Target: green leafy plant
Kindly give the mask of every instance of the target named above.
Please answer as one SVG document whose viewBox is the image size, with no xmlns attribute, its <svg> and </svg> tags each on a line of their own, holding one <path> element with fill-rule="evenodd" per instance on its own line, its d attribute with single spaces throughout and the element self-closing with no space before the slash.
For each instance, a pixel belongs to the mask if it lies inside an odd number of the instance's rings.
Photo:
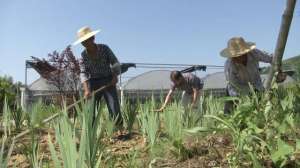
<svg viewBox="0 0 300 168">
<path fill-rule="evenodd" d="M 28 122 L 29 127 L 34 127 L 38 128 L 38 127 L 42 126 L 42 121 L 46 118 L 61 110 L 57 107 L 53 105 L 45 105 L 41 100 L 31 106 L 26 114 L 26 118 Z"/>
<path fill-rule="evenodd" d="M 279 138 L 278 138 L 276 146 L 277 146 L 277 149 L 271 151 L 271 158 L 274 163 L 280 165 L 278 166 L 283 167 L 287 162 L 289 158 L 288 156 L 291 156 L 294 152 L 294 148 Z"/>
<path fill-rule="evenodd" d="M 23 144 L 23 152 L 21 153 L 24 153 L 28 161 L 29 161 L 30 167 L 39 168 L 43 167 L 42 166 L 43 160 L 43 153 L 40 157 L 39 148 L 38 139 L 35 135 L 35 131 L 31 132 L 31 141 L 29 145 L 27 144 Z"/>
<path fill-rule="evenodd" d="M 21 130 L 22 124 L 25 118 L 24 113 L 24 112 L 20 106 L 19 106 L 13 110 L 11 110 L 11 114 L 15 124 L 16 130 L 17 131 Z"/>
<path fill-rule="evenodd" d="M 11 108 L 12 108 L 14 103 L 17 98 L 17 93 L 19 92 L 19 88 L 21 84 L 19 83 L 14 84 L 13 81 L 12 77 L 6 76 L 0 76 L 0 114 L 1 114 L 4 107 L 4 103 L 6 100 L 6 105 Z"/>
<path fill-rule="evenodd" d="M 174 103 L 166 109 L 163 113 L 163 122 L 164 128 L 166 132 L 171 140 L 171 141 L 182 140 L 183 136 L 183 121 L 182 116 L 181 105 L 176 103 Z"/>
<path fill-rule="evenodd" d="M 146 139 L 149 140 L 150 146 L 153 147 L 156 143 L 159 129 L 160 125 L 158 113 L 154 112 L 153 109 L 155 109 L 155 104 L 153 99 L 151 102 L 147 102 L 147 103 L 140 107 L 140 112 L 139 121 L 141 128 L 141 130 L 144 136 L 148 138 Z"/>
<path fill-rule="evenodd" d="M 139 167 L 137 159 L 138 153 L 138 151 L 134 150 L 132 151 L 130 151 L 127 155 L 126 154 L 124 159 L 125 161 L 124 167 L 137 168 Z"/>
<path fill-rule="evenodd" d="M 174 141 L 172 141 L 172 146 L 171 151 L 174 156 L 180 160 L 185 160 L 189 158 L 193 155 L 191 151 L 186 148 L 183 143 L 183 140 L 182 139 L 178 139 Z"/>
<path fill-rule="evenodd" d="M 7 102 L 6 98 L 4 101 L 3 110 L 3 120 L 2 124 L 4 128 L 4 137 L 9 137 L 11 133 L 12 130 L 11 125 L 12 125 L 11 122 L 11 111 L 7 103 Z"/>
<path fill-rule="evenodd" d="M 77 140 L 78 140 L 75 134 L 75 128 L 71 125 L 71 121 L 69 119 L 66 114 L 66 112 L 65 111 L 63 117 L 59 120 L 57 125 L 55 125 L 55 138 L 57 142 L 59 149 L 59 154 L 55 149 L 55 145 L 57 145 L 52 143 L 52 138 L 49 134 L 48 139 L 49 147 L 51 154 L 55 167 L 59 168 L 60 167 L 69 168 L 76 167 L 80 167 L 84 168 L 89 166 L 85 163 L 86 158 L 85 151 L 86 153 L 85 139 L 86 141 L 85 135 L 85 131 L 86 129 L 83 125 L 83 132 L 81 137 L 82 142 L 81 143 L 85 145 L 80 145 L 79 150 L 78 152 L 77 149 Z"/>
<path fill-rule="evenodd" d="M 93 168 L 98 166 L 98 168 L 101 161 L 101 157 L 98 157 L 101 155 L 101 151 L 103 151 L 105 147 L 103 143 L 100 141 L 103 139 L 104 135 L 104 126 L 100 119 L 103 109 L 98 106 L 98 108 L 94 108 L 93 102 L 93 97 L 92 100 L 86 103 L 82 104 L 82 108 L 81 112 L 77 106 L 77 113 L 78 113 L 80 117 L 79 118 L 83 126 L 82 130 L 86 130 L 81 133 L 83 139 L 85 138 L 83 145 L 87 146 L 86 147 L 85 153 L 86 155 L 88 166 Z M 95 121 L 93 121 L 93 113 L 95 109 L 97 112 Z"/>
<path fill-rule="evenodd" d="M 183 122 L 185 127 L 187 128 L 191 128 L 202 125 L 202 115 L 199 111 L 191 109 L 188 109 L 190 110 L 184 112 L 183 117 L 183 121 L 181 122 Z"/>
<path fill-rule="evenodd" d="M 127 101 L 126 100 L 122 107 L 122 115 L 125 126 L 129 133 L 133 132 L 132 131 L 133 126 L 136 119 L 138 106 L 139 105 L 136 105 L 140 103 L 134 104 L 133 104 Z"/>
<path fill-rule="evenodd" d="M 242 163 L 252 163 L 252 166 L 258 167 L 262 167 L 265 160 L 271 159 L 274 165 L 278 167 L 284 167 L 292 163 L 297 164 L 297 162 L 290 160 L 294 156 L 297 150 L 295 145 L 299 138 L 295 121 L 299 118 L 297 105 L 297 98 L 300 92 L 299 86 L 295 86 L 294 88 L 284 89 L 276 87 L 273 87 L 272 91 L 265 94 L 252 92 L 251 96 L 246 96 L 239 99 L 239 103 L 233 115 L 229 117 L 207 115 L 204 117 L 217 121 L 216 130 L 222 130 L 231 134 L 235 148 L 235 152 L 230 155 L 229 162 L 232 166 L 243 166 Z"/>
<path fill-rule="evenodd" d="M 14 139 L 11 143 L 9 149 L 5 149 L 5 144 L 7 140 L 7 138 L 6 137 L 2 137 L 2 142 L 0 154 L 0 167 L 3 168 L 8 167 L 8 162 L 11 156 L 15 142 L 14 141 Z"/>
<path fill-rule="evenodd" d="M 104 109 L 107 110 L 103 112 L 101 117 L 101 121 L 102 123 L 107 137 L 111 138 L 112 137 L 114 132 L 116 128 L 115 126 L 116 122 L 116 120 L 111 119 L 108 114 L 109 114 L 108 109 Z"/>
</svg>

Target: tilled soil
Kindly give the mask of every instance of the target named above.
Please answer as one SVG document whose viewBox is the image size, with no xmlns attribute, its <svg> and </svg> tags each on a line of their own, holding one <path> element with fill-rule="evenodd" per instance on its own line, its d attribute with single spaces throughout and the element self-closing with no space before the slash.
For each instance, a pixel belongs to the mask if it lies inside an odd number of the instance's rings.
<svg viewBox="0 0 300 168">
<path fill-rule="evenodd" d="M 203 168 L 216 167 L 228 167 L 227 162 L 227 154 L 233 151 L 230 137 L 226 135 L 211 135 L 204 137 L 187 137 L 185 140 L 183 145 L 188 154 L 183 157 L 176 156 L 172 151 L 171 147 L 166 147 L 164 154 L 164 156 L 150 159 L 149 152 L 149 148 L 144 137 L 138 133 L 132 132 L 134 133 L 128 134 L 114 135 L 113 138 L 109 138 L 102 140 L 106 145 L 106 153 L 110 154 L 116 158 L 118 158 L 120 163 L 116 164 L 115 167 L 129 167 L 124 158 L 136 151 L 139 153 L 136 159 L 139 163 L 140 167 L 147 167 L 158 168 L 162 167 L 187 168 L 198 168 L 205 167 Z M 30 135 L 28 135 L 21 139 L 15 144 L 13 153 L 9 161 L 9 167 L 13 167 L 14 165 L 18 168 L 31 168 L 28 159 L 25 154 L 25 148 L 31 144 L 31 139 Z M 44 162 L 48 162 L 49 166 L 52 167 L 51 156 L 48 145 L 48 135 L 52 137 L 52 142 L 55 142 L 54 130 L 50 129 L 41 129 L 37 132 L 39 145 L 39 159 L 43 159 Z M 103 158 L 104 162 L 109 161 Z"/>
</svg>

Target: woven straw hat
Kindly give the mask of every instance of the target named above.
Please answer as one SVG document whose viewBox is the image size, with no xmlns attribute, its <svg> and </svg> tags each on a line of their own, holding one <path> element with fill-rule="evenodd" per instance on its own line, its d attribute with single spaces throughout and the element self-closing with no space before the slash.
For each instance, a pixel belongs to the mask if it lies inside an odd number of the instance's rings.
<svg viewBox="0 0 300 168">
<path fill-rule="evenodd" d="M 223 49 L 220 53 L 220 54 L 222 57 L 231 58 L 238 57 L 251 51 L 256 48 L 256 47 L 255 43 L 250 42 L 246 42 L 242 37 L 233 37 L 228 41 L 227 48 Z"/>
<path fill-rule="evenodd" d="M 100 32 L 100 30 L 98 30 L 92 31 L 89 27 L 85 26 L 85 27 L 80 28 L 77 33 L 77 40 L 72 44 L 75 45 L 76 45 L 86 40 Z"/>
</svg>

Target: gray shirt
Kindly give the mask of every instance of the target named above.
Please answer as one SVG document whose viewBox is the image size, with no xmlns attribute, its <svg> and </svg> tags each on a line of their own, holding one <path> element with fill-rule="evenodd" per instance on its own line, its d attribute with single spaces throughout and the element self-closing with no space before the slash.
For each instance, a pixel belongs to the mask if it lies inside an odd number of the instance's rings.
<svg viewBox="0 0 300 168">
<path fill-rule="evenodd" d="M 184 80 L 185 78 L 185 82 L 180 86 L 176 86 L 176 85 L 172 83 L 171 86 L 171 90 L 173 90 L 174 91 L 177 87 L 177 89 L 182 90 L 189 94 L 192 94 L 193 92 L 193 88 L 198 89 L 196 90 L 201 90 L 203 87 L 203 82 L 200 78 L 195 75 L 191 73 L 187 73 L 183 74 L 183 76 Z"/>
<path fill-rule="evenodd" d="M 237 96 L 242 95 L 249 94 L 250 90 L 249 84 L 253 86 L 256 90 L 260 91 L 264 90 L 263 84 L 260 76 L 259 67 L 259 62 L 271 63 L 272 61 L 272 56 L 268 54 L 267 53 L 257 49 L 254 49 L 254 50 L 248 53 L 247 61 L 247 65 L 246 66 L 239 64 L 234 63 L 229 57 L 225 63 L 225 70 L 224 68 L 227 84 L 227 88 L 230 96 Z"/>
<path fill-rule="evenodd" d="M 119 64 L 118 60 L 114 54 L 108 46 L 104 44 L 97 44 L 97 54 L 95 58 L 90 57 L 88 54 L 87 50 L 84 50 L 81 54 L 82 58 L 81 63 L 80 69 L 81 67 L 81 75 L 80 73 L 81 82 L 85 82 L 87 80 L 91 78 L 104 78 L 112 76 L 112 71 L 111 67 Z"/>
</svg>

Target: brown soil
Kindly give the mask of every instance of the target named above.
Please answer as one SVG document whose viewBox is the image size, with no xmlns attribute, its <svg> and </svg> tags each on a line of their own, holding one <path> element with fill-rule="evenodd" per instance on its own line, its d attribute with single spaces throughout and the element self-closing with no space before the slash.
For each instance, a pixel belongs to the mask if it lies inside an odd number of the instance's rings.
<svg viewBox="0 0 300 168">
<path fill-rule="evenodd" d="M 135 151 L 139 152 L 137 160 L 138 160 L 142 167 L 148 167 L 150 164 L 153 168 L 157 167 L 194 168 L 203 167 L 207 168 L 212 167 L 228 167 L 227 162 L 227 154 L 233 151 L 230 137 L 225 135 L 211 135 L 204 138 L 196 137 L 188 137 L 184 142 L 184 148 L 188 151 L 189 155 L 186 157 L 176 157 L 167 146 L 163 157 L 159 158 L 150 159 L 149 154 L 149 149 L 144 137 L 137 133 L 132 133 L 131 135 L 125 134 L 119 135 L 109 139 L 105 139 L 104 142 L 107 146 L 107 152 L 116 158 L 123 158 Z M 30 166 L 25 154 L 24 151 L 25 146 L 29 146 L 31 142 L 30 136 L 28 135 L 18 141 L 14 147 L 14 151 L 9 162 L 9 167 L 13 167 L 14 163 L 19 168 L 29 168 Z M 39 139 L 39 152 L 44 161 L 48 161 L 51 168 L 51 157 L 48 146 L 48 134 L 50 134 L 54 143 L 54 131 L 49 129 L 45 130 L 41 129 L 37 132 Z M 127 167 L 126 160 L 120 159 L 120 162 L 114 167 Z"/>
</svg>

